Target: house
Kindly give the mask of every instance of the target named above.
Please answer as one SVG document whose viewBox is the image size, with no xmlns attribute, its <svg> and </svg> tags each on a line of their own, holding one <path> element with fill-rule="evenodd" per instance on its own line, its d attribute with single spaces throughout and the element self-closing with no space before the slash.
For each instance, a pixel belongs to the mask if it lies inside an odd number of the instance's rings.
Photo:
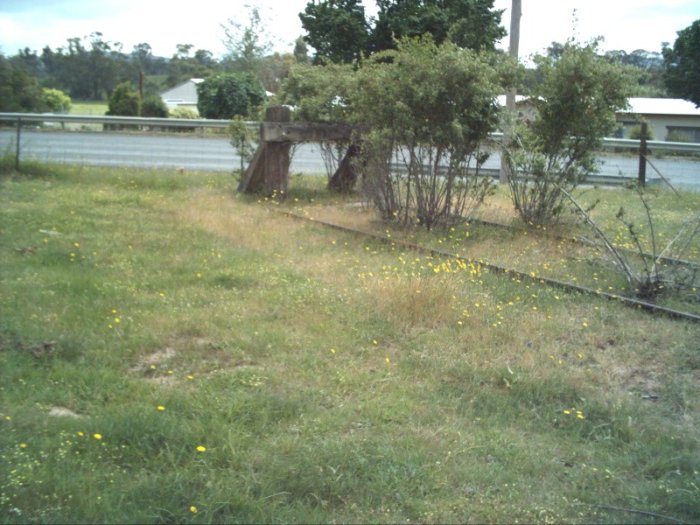
<svg viewBox="0 0 700 525">
<path fill-rule="evenodd" d="M 638 126 L 642 120 L 647 122 L 653 140 L 680 142 L 689 142 L 700 143 L 700 108 L 696 107 L 694 103 L 681 99 L 653 98 L 629 98 L 629 110 L 617 113 L 617 120 L 622 125 L 616 137 L 621 138 L 630 138 L 630 131 Z"/>
<path fill-rule="evenodd" d="M 177 108 L 183 107 L 197 112 L 198 95 L 197 94 L 197 85 L 201 83 L 204 79 L 192 78 L 181 84 L 165 91 L 161 95 L 162 100 L 170 110 Z"/>
<path fill-rule="evenodd" d="M 515 107 L 517 114 L 515 118 L 519 121 L 530 121 L 534 120 L 537 114 L 537 110 L 530 100 L 530 97 L 521 95 L 516 95 L 515 100 Z M 506 107 L 506 95 L 499 95 L 497 98 L 497 103 L 504 108 Z"/>
<path fill-rule="evenodd" d="M 630 134 L 634 130 L 639 133 L 640 122 L 646 121 L 653 140 L 679 142 L 687 142 L 700 143 L 700 108 L 696 107 L 694 103 L 681 99 L 657 98 L 629 98 L 628 103 L 628 109 L 618 112 L 616 118 L 620 126 L 614 138 L 631 138 Z M 536 116 L 537 110 L 528 98 L 518 95 L 516 99 L 517 119 L 522 120 L 533 120 Z M 505 96 L 498 96 L 498 103 L 505 108 Z M 637 134 L 634 138 L 639 138 Z"/>
</svg>

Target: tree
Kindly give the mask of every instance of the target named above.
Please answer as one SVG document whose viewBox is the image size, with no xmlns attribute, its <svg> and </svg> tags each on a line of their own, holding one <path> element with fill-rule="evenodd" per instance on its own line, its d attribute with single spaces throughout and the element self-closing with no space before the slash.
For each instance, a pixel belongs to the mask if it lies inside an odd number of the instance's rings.
<svg viewBox="0 0 700 525">
<path fill-rule="evenodd" d="M 564 194 L 561 190 L 570 191 L 597 169 L 595 154 L 603 137 L 610 135 L 617 127 L 615 112 L 627 106 L 627 99 L 633 82 L 628 70 L 597 55 L 597 44 L 580 45 L 573 42 L 566 42 L 558 59 L 548 56 L 539 56 L 534 59 L 542 82 L 535 87 L 531 101 L 537 109 L 537 118 L 516 130 L 520 147 L 506 148 L 504 154 L 509 164 L 508 179 L 514 204 L 522 219 L 527 223 L 544 224 L 554 221 L 563 210 Z"/>
<path fill-rule="evenodd" d="M 0 111 L 5 112 L 36 112 L 43 111 L 45 107 L 43 103 L 43 95 L 42 90 L 37 80 L 26 72 L 23 68 L 15 66 L 0 53 Z"/>
<path fill-rule="evenodd" d="M 134 79 L 134 68 L 130 62 L 129 57 L 121 52 L 121 44 L 104 40 L 102 33 L 95 32 L 87 37 L 81 38 L 75 37 L 67 39 L 67 46 L 53 51 L 48 47 L 44 48 L 41 59 L 45 67 L 47 77 L 44 81 L 45 85 L 63 90 L 69 93 L 72 98 L 95 100 L 102 100 L 107 97 L 118 83 L 127 79 Z"/>
<path fill-rule="evenodd" d="M 449 39 L 460 47 L 475 50 L 493 50 L 496 42 L 506 34 L 500 23 L 502 11 L 493 9 L 493 0 L 377 0 L 379 11 L 373 25 L 366 19 L 364 8 L 359 0 L 313 0 L 307 4 L 304 12 L 299 15 L 307 34 L 303 39 L 316 49 L 315 61 L 352 62 L 372 53 L 395 48 L 397 41 L 403 37 L 417 37 L 429 33 L 438 45 Z"/>
<path fill-rule="evenodd" d="M 249 13 L 248 25 L 244 27 L 243 25 L 231 19 L 223 26 L 226 38 L 224 44 L 228 51 L 226 61 L 230 70 L 256 74 L 259 62 L 272 48 L 272 44 L 263 38 L 266 33 L 264 22 L 257 7 L 253 7 Z"/>
<path fill-rule="evenodd" d="M 670 94 L 693 102 L 700 107 L 700 20 L 696 20 L 688 27 L 679 32 L 673 48 L 664 46 L 663 52 L 665 71 L 665 84 Z"/>
<path fill-rule="evenodd" d="M 17 53 L 17 55 L 7 58 L 14 66 L 22 68 L 26 73 L 35 78 L 43 85 L 47 80 L 47 73 L 45 65 L 40 56 L 30 49 L 25 47 Z"/>
<path fill-rule="evenodd" d="M 294 56 L 289 53 L 281 54 L 276 53 L 263 57 L 257 64 L 257 76 L 266 91 L 277 92 L 280 88 L 282 83 L 287 77 L 291 68 L 296 62 Z"/>
<path fill-rule="evenodd" d="M 296 39 L 293 52 L 293 55 L 297 63 L 302 64 L 309 64 L 310 60 L 308 53 L 308 46 L 302 35 Z"/>
<path fill-rule="evenodd" d="M 174 86 L 192 78 L 205 78 L 214 74 L 220 69 L 213 59 L 211 52 L 204 50 L 195 50 L 194 55 L 189 56 L 194 48 L 193 44 L 178 44 L 176 47 L 176 52 L 168 63 L 167 70 L 168 72 L 166 82 L 168 86 Z"/>
<path fill-rule="evenodd" d="M 151 46 L 147 43 L 139 43 L 133 47 L 133 49 L 129 57 L 129 60 L 136 72 L 141 72 L 146 75 L 163 75 L 167 74 L 167 68 L 166 59 L 163 57 L 158 57 L 153 55 Z"/>
<path fill-rule="evenodd" d="M 198 101 L 198 109 L 201 116 L 210 119 L 231 119 L 237 115 L 244 116 L 249 116 L 262 105 L 265 99 L 265 92 L 260 82 L 255 76 L 245 73 L 225 73 L 210 77 L 197 85 Z"/>
<path fill-rule="evenodd" d="M 299 15 L 303 27 L 308 34 L 303 39 L 316 50 L 314 62 L 318 63 L 328 61 L 336 63 L 349 63 L 361 58 L 368 48 L 369 40 L 369 27 L 365 17 L 365 11 L 360 0 L 312 0 Z"/>
<path fill-rule="evenodd" d="M 373 52 L 395 48 L 395 42 L 402 37 L 420 36 L 427 33 L 431 34 L 436 43 L 440 44 L 448 39 L 460 47 L 475 50 L 493 50 L 496 42 L 506 35 L 505 29 L 500 25 L 503 11 L 493 9 L 493 0 L 377 0 L 379 10 L 371 39 L 371 48 Z"/>
</svg>

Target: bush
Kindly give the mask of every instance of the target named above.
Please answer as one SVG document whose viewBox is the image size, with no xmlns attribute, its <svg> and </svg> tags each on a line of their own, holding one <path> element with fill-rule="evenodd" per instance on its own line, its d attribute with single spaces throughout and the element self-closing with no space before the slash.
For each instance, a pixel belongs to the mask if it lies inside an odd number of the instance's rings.
<svg viewBox="0 0 700 525">
<path fill-rule="evenodd" d="M 692 143 L 694 142 L 693 138 L 689 133 L 678 130 L 672 130 L 674 131 L 669 131 L 667 135 L 665 140 L 669 142 L 683 142 Z"/>
<path fill-rule="evenodd" d="M 648 198 L 639 186 L 633 187 L 643 206 L 644 213 L 641 222 L 639 217 L 628 218 L 626 210 L 621 207 L 616 215 L 616 220 L 623 226 L 614 232 L 614 236 L 604 231 L 593 219 L 589 213 L 567 192 L 563 191 L 585 223 L 590 226 L 605 248 L 608 263 L 626 279 L 628 292 L 643 300 L 653 301 L 662 294 L 673 293 L 685 298 L 697 301 L 700 297 L 699 287 L 700 267 L 696 264 L 684 264 L 682 260 L 687 257 L 700 233 L 700 212 L 696 212 L 685 221 L 679 230 L 661 250 L 660 237 L 656 233 L 657 227 Z M 651 246 L 651 253 L 645 252 L 644 245 Z M 647 225 L 640 228 L 638 224 Z M 626 249 L 630 245 L 633 249 Z"/>
<path fill-rule="evenodd" d="M 138 93 L 131 86 L 130 82 L 124 82 L 117 85 L 113 91 L 109 99 L 107 115 L 112 116 L 138 116 L 140 113 L 140 98 Z"/>
<path fill-rule="evenodd" d="M 307 64 L 298 64 L 292 68 L 283 86 L 281 94 L 283 103 L 294 107 L 295 118 L 302 121 L 311 122 L 344 123 L 349 121 L 348 88 L 347 83 L 353 72 L 352 66 L 345 64 L 328 64 L 321 67 Z M 320 141 L 319 150 L 324 162 L 327 177 L 330 181 L 338 168 L 350 145 L 344 141 L 336 142 Z"/>
<path fill-rule="evenodd" d="M 597 170 L 595 151 L 599 148 L 602 138 L 612 133 L 617 127 L 615 112 L 625 107 L 632 82 L 627 70 L 597 56 L 595 43 L 583 46 L 568 41 L 558 59 L 540 56 L 535 58 L 538 74 L 542 79 L 531 99 L 539 112 L 534 121 L 516 131 L 517 139 L 513 144 L 504 144 L 504 154 L 508 167 L 508 180 L 514 205 L 522 219 L 528 223 L 545 224 L 555 221 L 563 210 L 564 196 L 560 189 L 571 191 L 590 174 Z"/>
<path fill-rule="evenodd" d="M 170 118 L 181 119 L 189 119 L 193 120 L 199 118 L 199 114 L 194 110 L 190 108 L 184 107 L 177 107 L 169 110 L 169 114 Z"/>
<path fill-rule="evenodd" d="M 363 130 L 361 158 L 366 166 L 363 188 L 368 198 L 372 200 L 384 219 L 399 220 L 402 224 L 418 223 L 429 229 L 436 225 L 458 221 L 470 216 L 492 189 L 491 178 L 479 177 L 481 167 L 487 159 L 486 143 L 489 133 L 495 130 L 499 122 L 496 98 L 502 89 L 500 73 L 495 56 L 475 53 L 448 43 L 438 46 L 430 38 L 401 40 L 396 50 L 376 54 L 358 70 L 350 98 L 351 113 L 355 124 Z"/>
<path fill-rule="evenodd" d="M 61 90 L 44 88 L 42 95 L 42 100 L 45 107 L 50 111 L 54 113 L 67 113 L 70 111 L 72 103 L 70 97 Z"/>
<path fill-rule="evenodd" d="M 170 118 L 177 119 L 186 119 L 193 120 L 199 118 L 199 114 L 194 110 L 190 108 L 186 107 L 177 107 L 170 110 L 169 113 Z M 185 132 L 194 132 L 196 128 L 192 127 L 181 127 L 180 126 L 172 128 L 173 131 L 182 133 Z"/>
<path fill-rule="evenodd" d="M 141 117 L 158 118 L 168 118 L 169 114 L 167 106 L 159 95 L 152 95 L 146 97 L 143 102 L 141 108 Z"/>
<path fill-rule="evenodd" d="M 255 147 L 253 141 L 257 135 L 248 129 L 244 120 L 241 116 L 236 116 L 231 121 L 229 125 L 228 132 L 231 145 L 233 146 L 240 158 L 240 173 L 244 173 L 245 165 L 251 161 L 255 151 Z"/>
<path fill-rule="evenodd" d="M 205 80 L 197 85 L 198 99 L 198 109 L 201 116 L 208 119 L 230 119 L 236 116 L 250 116 L 261 107 L 265 99 L 265 91 L 259 80 L 252 75 L 244 73 L 229 73 L 216 75 Z"/>
<path fill-rule="evenodd" d="M 642 128 L 641 124 L 639 124 L 634 126 L 630 129 L 629 138 L 635 140 L 641 140 L 642 136 Z M 647 127 L 646 140 L 654 140 L 653 135 L 652 129 L 649 127 Z"/>
</svg>

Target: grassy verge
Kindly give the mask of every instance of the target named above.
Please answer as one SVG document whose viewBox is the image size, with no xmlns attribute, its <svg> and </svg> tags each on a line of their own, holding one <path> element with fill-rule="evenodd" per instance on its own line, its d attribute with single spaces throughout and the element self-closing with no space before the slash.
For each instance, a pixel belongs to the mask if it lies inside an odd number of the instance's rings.
<svg viewBox="0 0 700 525">
<path fill-rule="evenodd" d="M 291 219 L 270 211 L 268 204 L 234 194 L 235 182 L 227 175 L 39 167 L 30 174 L 5 174 L 0 195 L 0 517 L 3 522 L 517 522 L 646 523 L 700 520 L 700 484 L 697 325 L 652 316 L 610 302 L 495 276 L 477 266 L 433 258 Z M 287 206 L 302 213 L 321 214 L 380 227 L 343 201 L 327 198 L 316 182 L 297 178 Z M 483 232 L 473 231 L 463 249 L 507 252 Z M 453 232 L 433 241 L 457 243 Z"/>
</svg>

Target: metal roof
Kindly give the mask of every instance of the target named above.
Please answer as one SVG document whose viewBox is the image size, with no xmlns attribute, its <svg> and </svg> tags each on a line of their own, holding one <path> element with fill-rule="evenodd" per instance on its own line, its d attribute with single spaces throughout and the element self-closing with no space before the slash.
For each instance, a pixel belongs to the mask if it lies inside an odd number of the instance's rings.
<svg viewBox="0 0 700 525">
<path fill-rule="evenodd" d="M 686 116 L 700 116 L 700 108 L 696 107 L 694 103 L 681 99 L 655 98 L 631 98 L 628 100 L 630 108 L 624 112 L 627 113 L 645 115 L 663 115 Z"/>
</svg>

